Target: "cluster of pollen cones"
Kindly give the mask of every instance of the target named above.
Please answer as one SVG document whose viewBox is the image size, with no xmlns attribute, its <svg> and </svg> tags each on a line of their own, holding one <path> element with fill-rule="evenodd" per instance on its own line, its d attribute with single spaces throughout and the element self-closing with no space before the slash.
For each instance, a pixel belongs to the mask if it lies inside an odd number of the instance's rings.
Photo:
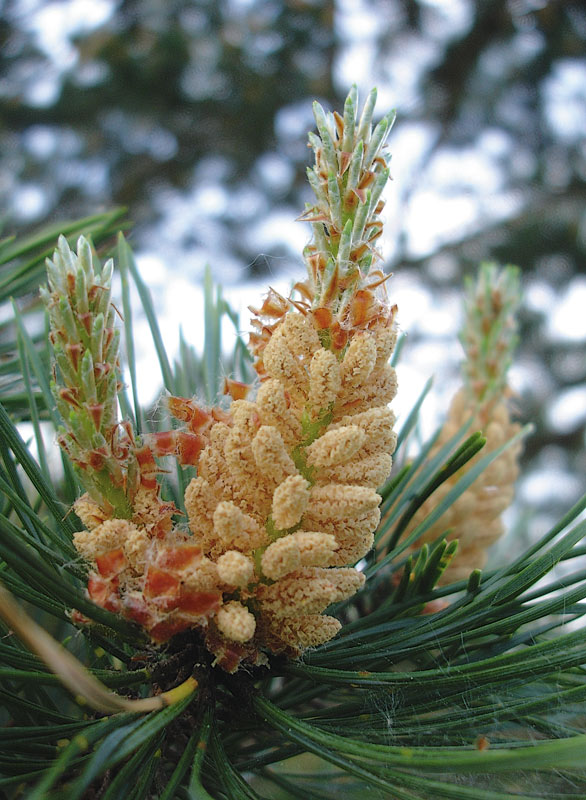
<svg viewBox="0 0 586 800">
<path fill-rule="evenodd" d="M 196 630 L 219 666 L 232 673 L 242 663 L 263 664 L 270 653 L 293 657 L 334 637 L 341 625 L 324 611 L 357 593 L 365 577 L 355 566 L 371 549 L 380 517 L 378 488 L 388 479 L 396 441 L 390 404 L 396 392 L 396 376 L 388 361 L 396 343 L 395 308 L 388 302 L 378 243 L 382 233 L 383 192 L 390 176 L 384 147 L 395 117 L 391 111 L 372 129 L 376 90 L 371 91 L 359 117 L 357 88 L 352 86 L 342 114 L 326 114 L 318 103 L 313 104 L 318 134 L 308 134 L 315 161 L 307 176 L 316 198 L 300 218 L 312 224 L 313 238 L 303 251 L 308 279 L 295 285 L 298 298 L 283 298 L 271 290 L 253 316 L 250 346 L 259 380 L 255 398 L 248 399 L 248 386 L 227 380 L 233 403 L 228 411 L 202 409 L 188 398 L 167 397 L 169 414 L 181 423 L 175 430 L 136 436 L 130 423 L 118 423 L 116 403 L 119 365 L 110 292 L 111 262 L 95 274 L 90 244 L 81 239 L 76 257 L 63 239 L 48 266 L 49 288 L 43 294 L 51 318 L 54 353 L 54 397 L 65 424 L 59 438 L 88 491 L 74 506 L 85 527 L 73 537 L 78 553 L 91 564 L 87 590 L 93 602 L 140 624 L 158 644 L 185 630 Z M 465 387 L 455 398 L 433 454 L 456 434 L 468 413 L 486 433 L 493 450 L 519 431 L 506 409 L 506 374 L 515 343 L 519 292 L 517 271 L 483 264 L 476 284 L 470 284 L 463 331 Z M 432 542 L 445 533 L 459 539 L 461 553 L 444 578 L 456 579 L 484 564 L 487 547 L 502 534 L 501 512 L 510 504 L 519 448 L 516 444 L 494 461 L 470 490 L 464 493 L 416 543 Z M 169 455 L 198 469 L 184 496 L 185 515 L 172 503 L 161 500 L 156 457 Z M 412 523 L 414 529 L 453 487 L 461 472 L 440 486 L 418 511 Z"/>
<path fill-rule="evenodd" d="M 396 341 L 394 309 L 388 302 L 376 244 L 382 232 L 382 193 L 390 174 L 382 151 L 395 115 L 392 111 L 371 130 L 376 91 L 370 92 L 360 118 L 357 114 L 357 89 L 353 86 L 344 105 L 344 115 L 325 113 L 319 104 L 313 104 L 319 135 L 308 135 L 316 163 L 307 176 L 317 198 L 301 217 L 312 224 L 314 238 L 304 251 L 309 280 L 296 285 L 299 300 L 287 300 L 271 292 L 255 315 L 250 342 L 260 383 L 254 400 L 247 400 L 242 385 L 231 382 L 232 404 L 228 412 L 204 411 L 185 398 L 169 398 L 169 412 L 184 423 L 183 430 L 144 436 L 135 448 L 130 432 L 126 477 L 140 476 L 139 483 L 121 485 L 131 506 L 128 514 L 104 514 L 101 496 L 110 489 L 102 480 L 76 503 L 75 510 L 87 529 L 74 536 L 78 552 L 93 565 L 87 589 L 94 602 L 138 622 L 158 644 L 187 629 L 199 630 L 217 665 L 234 672 L 241 662 L 261 664 L 267 653 L 293 655 L 331 639 L 341 627 L 337 619 L 322 613 L 331 605 L 354 595 L 364 584 L 364 575 L 353 566 L 371 549 L 380 514 L 378 489 L 389 475 L 396 441 L 389 404 L 396 392 L 396 376 L 388 362 Z M 169 454 L 198 469 L 183 498 L 188 521 L 179 521 L 175 505 L 160 500 L 154 456 Z"/>
<path fill-rule="evenodd" d="M 79 499 L 74 507 L 87 529 L 74 535 L 77 550 L 95 566 L 87 587 L 93 601 L 140 624 L 158 644 L 184 629 L 199 629 L 218 665 L 233 672 L 242 661 L 256 665 L 266 661 L 266 652 L 294 656 L 333 637 L 341 626 L 336 618 L 322 614 L 328 606 L 353 595 L 364 584 L 364 576 L 352 566 L 370 550 L 379 520 L 380 497 L 376 491 L 390 472 L 395 441 L 393 412 L 387 406 L 396 393 L 396 375 L 388 363 L 397 335 L 391 317 L 377 319 L 370 329 L 355 330 L 343 355 L 323 347 L 311 316 L 291 309 L 273 329 L 263 352 L 265 376 L 254 401 L 236 400 L 218 422 L 211 414 L 197 461 L 198 474 L 184 493 L 189 526 L 174 521 L 175 506 L 163 503 L 150 485 L 141 486 L 135 496 L 131 519 L 107 519 L 88 494 Z"/>
</svg>

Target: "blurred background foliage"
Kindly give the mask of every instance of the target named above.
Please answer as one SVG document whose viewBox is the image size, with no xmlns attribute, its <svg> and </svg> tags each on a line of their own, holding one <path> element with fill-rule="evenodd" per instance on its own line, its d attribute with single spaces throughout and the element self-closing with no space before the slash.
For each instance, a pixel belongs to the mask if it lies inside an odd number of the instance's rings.
<svg viewBox="0 0 586 800">
<path fill-rule="evenodd" d="M 0 0 L 0 195 L 4 235 L 123 205 L 134 224 L 132 242 L 163 315 L 181 318 L 171 278 L 195 285 L 209 262 L 216 280 L 244 295 L 244 285 L 271 273 L 271 282 L 301 277 L 300 251 L 310 232 L 294 220 L 308 199 L 306 131 L 312 128 L 311 99 L 339 109 L 350 84 L 379 87 L 379 114 L 396 105 L 399 119 L 390 140 L 394 181 L 387 193 L 385 256 L 387 269 L 396 273 L 389 290 L 399 304 L 403 329 L 410 334 L 399 379 L 407 408 L 427 375 L 445 363 L 437 377 L 436 414 L 442 413 L 455 383 L 458 292 L 462 277 L 484 259 L 520 264 L 525 288 L 520 355 L 512 375 L 522 419 L 534 421 L 538 432 L 528 443 L 520 498 L 542 512 L 535 523 L 540 532 L 579 495 L 585 470 L 586 214 L 586 12 L 580 2 L 545 0 L 198 0 Z"/>
</svg>

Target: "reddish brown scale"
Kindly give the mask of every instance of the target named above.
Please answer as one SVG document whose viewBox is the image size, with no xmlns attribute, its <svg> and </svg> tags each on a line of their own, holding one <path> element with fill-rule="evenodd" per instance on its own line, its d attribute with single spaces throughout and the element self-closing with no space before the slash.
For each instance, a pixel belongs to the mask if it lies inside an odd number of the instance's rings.
<svg viewBox="0 0 586 800">
<path fill-rule="evenodd" d="M 114 310 L 118 316 L 121 322 L 124 322 L 124 318 L 121 312 L 116 305 L 112 302 L 111 301 L 111 305 Z"/>
<path fill-rule="evenodd" d="M 271 337 L 271 332 L 267 330 L 262 326 L 256 325 L 257 329 L 261 331 L 258 333 L 253 331 L 249 333 L 249 348 L 255 356 L 259 357 Z M 252 320 L 253 325 L 258 321 Z"/>
<path fill-rule="evenodd" d="M 157 472 L 154 457 L 173 455 L 177 456 L 181 465 L 197 465 L 200 454 L 206 443 L 203 437 L 197 434 L 183 431 L 165 431 L 143 435 L 144 448 L 150 451 L 151 458 L 150 462 L 145 454 L 141 455 L 139 461 L 141 472 L 144 463 L 146 478 L 151 477 L 153 471 Z"/>
<path fill-rule="evenodd" d="M 258 357 L 266 345 L 266 342 L 263 342 L 262 338 L 256 334 L 250 332 L 249 337 L 249 347 L 250 351 Z M 257 369 L 258 360 L 253 367 Z"/>
<path fill-rule="evenodd" d="M 227 643 L 219 655 L 217 653 L 217 664 L 226 672 L 230 674 L 236 671 L 239 665 L 246 655 L 246 650 L 241 646 Z"/>
<path fill-rule="evenodd" d="M 296 217 L 296 221 L 313 222 L 321 222 L 326 224 L 331 225 L 331 221 L 330 217 L 321 212 L 317 209 L 310 209 L 304 214 L 297 218 Z"/>
<path fill-rule="evenodd" d="M 159 502 L 158 509 L 158 516 L 159 518 L 152 530 L 152 536 L 163 540 L 170 530 L 172 525 L 171 516 L 177 513 L 181 513 L 177 508 L 173 502 L 169 502 L 165 503 Z"/>
<path fill-rule="evenodd" d="M 94 373 L 96 380 L 98 380 L 109 373 L 113 368 L 111 364 L 106 362 L 98 362 L 94 367 Z"/>
<path fill-rule="evenodd" d="M 118 595 L 119 581 L 117 576 L 111 579 L 106 579 L 94 574 L 90 574 L 88 581 L 88 593 L 90 598 L 93 602 L 109 611 L 116 613 L 120 610 L 120 599 Z"/>
<path fill-rule="evenodd" d="M 153 454 L 151 450 L 148 446 L 144 445 L 139 448 L 135 448 L 135 456 L 140 468 L 146 470 L 147 467 L 152 467 L 154 470 L 156 467 Z"/>
<path fill-rule="evenodd" d="M 224 381 L 223 394 L 228 395 L 234 400 L 238 400 L 245 399 L 248 395 L 250 391 L 250 385 L 245 383 L 227 378 L 225 378 Z"/>
<path fill-rule="evenodd" d="M 68 271 L 67 276 L 67 286 L 69 295 L 73 297 L 75 294 L 76 278 L 74 274 Z"/>
<path fill-rule="evenodd" d="M 369 248 L 368 243 L 364 243 L 350 253 L 350 260 L 354 262 L 358 262 L 366 252 Z"/>
<path fill-rule="evenodd" d="M 365 231 L 369 231 L 373 229 L 374 228 L 380 228 L 382 231 L 382 224 L 380 220 L 371 220 L 370 222 L 366 223 L 365 227 Z"/>
<path fill-rule="evenodd" d="M 358 290 L 351 303 L 349 317 L 352 327 L 359 327 L 365 324 L 372 316 L 372 311 L 375 304 L 375 299 L 372 293 L 367 290 Z"/>
<path fill-rule="evenodd" d="M 134 437 L 131 425 L 127 420 L 119 423 L 114 423 L 111 428 L 109 434 L 109 443 L 114 457 L 119 461 L 124 461 L 127 457 L 131 446 L 134 446 Z"/>
<path fill-rule="evenodd" d="M 322 259 L 320 253 L 314 253 L 307 258 L 306 261 L 311 271 L 311 273 L 314 283 L 317 282 L 318 275 L 321 273 L 321 261 Z"/>
<path fill-rule="evenodd" d="M 318 213 L 317 209 L 315 207 L 311 207 L 307 209 L 294 220 L 296 221 L 310 221 L 312 216 Z M 252 311 L 251 307 L 248 308 Z"/>
<path fill-rule="evenodd" d="M 80 405 L 77 399 L 78 390 L 74 388 L 64 388 L 59 391 L 59 395 L 61 399 L 73 406 L 79 409 Z"/>
<path fill-rule="evenodd" d="M 256 647 L 252 644 L 244 645 L 229 641 L 221 635 L 214 624 L 209 626 L 205 642 L 207 649 L 216 656 L 216 664 L 229 673 L 234 673 L 245 657 L 251 656 L 250 660 L 254 661 L 254 655 L 257 651 Z"/>
<path fill-rule="evenodd" d="M 159 502 L 159 516 L 163 518 L 167 518 L 173 514 L 178 513 L 177 507 L 175 505 L 172 501 L 167 502 Z"/>
<path fill-rule="evenodd" d="M 393 304 L 385 315 L 381 318 L 384 319 L 385 327 L 391 326 L 394 322 L 395 317 L 397 312 L 398 312 L 398 308 L 397 304 Z"/>
<path fill-rule="evenodd" d="M 77 317 L 85 329 L 88 335 L 91 335 L 91 331 L 92 319 L 93 316 L 91 312 L 86 312 L 82 313 L 78 313 Z"/>
<path fill-rule="evenodd" d="M 303 282 L 298 282 L 294 284 L 293 289 L 299 292 L 304 299 L 310 304 L 313 300 L 313 294 L 305 281 Z"/>
<path fill-rule="evenodd" d="M 101 448 L 99 449 L 94 449 L 87 452 L 87 461 L 88 465 L 97 471 L 103 469 L 107 459 L 107 452 L 104 451 L 106 450 Z"/>
<path fill-rule="evenodd" d="M 368 241 L 370 245 L 371 244 L 379 238 L 382 234 L 382 228 L 378 228 L 377 230 L 370 234 Z"/>
<path fill-rule="evenodd" d="M 358 195 L 356 194 L 354 188 L 352 190 L 345 192 L 343 200 L 344 206 L 345 211 L 350 212 L 354 209 L 359 199 Z"/>
<path fill-rule="evenodd" d="M 104 404 L 98 403 L 96 404 L 88 404 L 87 408 L 94 423 L 96 430 L 99 431 L 101 426 L 104 408 Z"/>
<path fill-rule="evenodd" d="M 367 323 L 362 326 L 365 329 L 371 329 L 382 322 L 386 327 L 389 323 L 389 313 L 377 302 L 373 313 L 369 319 Z M 390 317 L 391 323 L 392 321 L 392 317 Z M 396 309 L 396 306 L 392 307 Z"/>
<path fill-rule="evenodd" d="M 147 489 L 153 490 L 157 489 L 157 482 L 156 477 L 157 469 L 153 454 L 149 447 L 145 445 L 140 448 L 136 449 L 134 453 L 139 467 L 140 477 L 140 482 L 143 487 Z"/>
<path fill-rule="evenodd" d="M 375 277 L 378 276 L 378 279 L 369 284 L 364 288 L 367 290 L 373 290 L 384 284 L 391 278 L 393 273 L 385 274 L 378 268 L 371 273 L 371 277 Z"/>
<path fill-rule="evenodd" d="M 120 548 L 96 557 L 95 561 L 101 576 L 105 578 L 110 578 L 116 576 L 125 569 L 127 565 L 127 561 L 122 548 Z"/>
<path fill-rule="evenodd" d="M 319 330 L 327 329 L 331 326 L 333 317 L 330 309 L 325 307 L 319 307 L 312 312 L 312 315 L 317 328 Z"/>
<path fill-rule="evenodd" d="M 228 425 L 232 425 L 232 419 L 229 413 L 215 406 L 211 411 L 214 422 L 222 422 Z"/>
<path fill-rule="evenodd" d="M 183 570 L 198 563 L 201 559 L 202 552 L 200 547 L 193 545 L 185 545 L 166 548 L 160 551 L 157 558 L 157 566 L 164 570 Z"/>
<path fill-rule="evenodd" d="M 261 382 L 268 379 L 268 375 L 262 359 L 258 358 L 253 365 L 255 371 Z"/>
<path fill-rule="evenodd" d="M 352 153 L 341 151 L 340 154 L 340 174 L 343 175 L 346 171 L 351 163 Z"/>
<path fill-rule="evenodd" d="M 329 227 L 330 231 L 330 240 L 337 249 L 341 236 L 341 230 L 333 225 L 331 223 Z"/>
<path fill-rule="evenodd" d="M 360 274 L 358 268 L 354 267 L 352 270 L 347 272 L 344 276 L 339 279 L 338 286 L 339 290 L 342 291 L 346 290 L 358 278 Z"/>
<path fill-rule="evenodd" d="M 76 609 L 73 609 L 69 615 L 72 622 L 77 625 L 86 625 L 91 624 L 91 620 Z"/>
<path fill-rule="evenodd" d="M 153 616 L 142 594 L 138 595 L 127 594 L 122 599 L 122 611 L 123 615 L 140 625 L 149 628 L 153 623 Z"/>
<path fill-rule="evenodd" d="M 289 307 L 289 302 L 273 289 L 271 288 L 263 302 L 261 308 L 257 309 L 253 307 L 249 307 L 249 309 L 255 316 L 262 317 L 276 317 L 281 318 L 287 311 Z"/>
<path fill-rule="evenodd" d="M 176 444 L 175 431 L 164 431 L 150 434 L 144 437 L 145 444 L 146 442 L 155 456 L 160 456 L 170 455 L 175 452 Z"/>
<path fill-rule="evenodd" d="M 88 300 L 91 305 L 94 302 L 99 291 L 101 291 L 101 287 L 96 284 L 93 284 L 88 290 Z"/>
<path fill-rule="evenodd" d="M 166 642 L 173 636 L 191 627 L 192 623 L 190 620 L 178 617 L 174 618 L 161 621 L 148 630 L 152 640 L 159 644 Z"/>
<path fill-rule="evenodd" d="M 138 654 L 131 657 L 131 662 L 134 663 L 145 663 L 149 661 L 148 655 L 144 654 Z"/>
<path fill-rule="evenodd" d="M 174 575 L 153 565 L 150 565 L 145 579 L 144 594 L 146 598 L 162 603 L 167 608 L 175 607 L 175 602 L 179 597 L 181 585 L 179 579 Z"/>
<path fill-rule="evenodd" d="M 213 424 L 213 420 L 212 415 L 203 409 L 197 406 L 194 406 L 192 415 L 189 420 L 189 427 L 192 432 L 205 433 Z"/>
<path fill-rule="evenodd" d="M 259 333 L 257 335 L 263 337 L 270 336 L 275 328 L 279 323 L 281 321 L 281 317 L 278 317 L 274 323 L 269 323 L 265 317 L 263 320 L 251 320 L 253 325 Z"/>
<path fill-rule="evenodd" d="M 115 434 L 115 430 L 111 430 L 110 433 L 111 448 L 114 461 L 118 466 L 118 467 L 122 472 L 122 465 L 124 465 L 128 458 L 130 447 L 124 443 L 118 444 Z"/>
<path fill-rule="evenodd" d="M 133 427 L 131 422 L 127 420 L 123 420 L 122 422 L 118 423 L 118 427 L 123 430 L 129 442 L 133 444 L 134 442 L 134 432 Z"/>
<path fill-rule="evenodd" d="M 219 610 L 222 602 L 222 594 L 218 592 L 211 592 L 197 591 L 182 589 L 178 603 L 177 608 L 187 614 L 193 615 L 197 617 L 207 617 Z"/>
<path fill-rule="evenodd" d="M 334 301 L 334 300 L 338 295 L 340 291 L 339 286 L 339 274 L 338 265 L 336 265 L 328 286 L 325 296 L 322 297 L 322 301 L 326 306 Z"/>
<path fill-rule="evenodd" d="M 75 454 L 71 448 L 69 439 L 65 436 L 58 436 L 57 441 L 59 445 L 66 453 L 70 459 L 76 463 L 83 465 L 86 462 L 82 462 L 79 458 L 76 458 Z M 77 443 L 77 442 L 72 435 L 70 438 Z"/>
<path fill-rule="evenodd" d="M 153 607 L 153 613 L 158 614 L 169 613 L 177 610 L 180 600 L 179 594 L 175 595 L 163 595 L 149 599 L 152 607 Z"/>
<path fill-rule="evenodd" d="M 177 633 L 192 627 L 197 622 L 203 625 L 207 625 L 207 618 L 218 610 L 221 604 L 221 594 L 214 592 L 186 592 L 182 591 L 180 596 L 167 605 L 169 611 L 171 606 L 178 611 L 148 626 L 150 637 L 159 644 L 166 641 Z M 136 614 L 141 615 L 148 614 L 148 607 L 142 607 L 137 603 Z M 129 616 L 135 610 L 131 609 Z M 151 621 L 153 617 L 146 618 Z"/>
<path fill-rule="evenodd" d="M 357 188 L 359 190 L 367 189 L 366 188 L 371 185 L 375 178 L 375 173 L 371 171 L 366 171 L 359 182 Z"/>
<path fill-rule="evenodd" d="M 298 311 L 306 317 L 308 313 L 310 309 L 309 304 L 305 303 L 306 302 L 291 299 L 291 303 L 294 308 Z"/>
<path fill-rule="evenodd" d="M 166 401 L 169 412 L 173 417 L 188 423 L 191 430 L 195 432 L 203 432 L 213 425 L 211 414 L 195 403 L 192 399 L 176 396 L 169 396 Z"/>
<path fill-rule="evenodd" d="M 252 323 L 261 333 L 250 333 L 249 338 L 249 345 L 251 350 L 256 357 L 259 358 L 271 337 L 274 330 L 276 328 L 280 321 L 275 322 L 273 325 L 264 325 L 257 320 L 252 320 Z M 260 373 L 257 367 L 257 361 L 253 367 Z"/>
<path fill-rule="evenodd" d="M 270 327 L 257 319 L 251 319 L 251 325 L 255 330 L 251 331 L 249 341 L 251 347 L 266 344 L 270 338 L 271 334 Z"/>
<path fill-rule="evenodd" d="M 81 355 L 82 347 L 80 343 L 76 343 L 72 344 L 66 344 L 65 349 L 69 359 L 75 371 L 77 371 L 79 364 Z"/>
<path fill-rule="evenodd" d="M 348 331 L 342 329 L 340 325 L 337 322 L 332 325 L 331 330 L 331 334 L 332 348 L 339 351 L 343 349 L 346 345 L 348 341 L 349 335 Z"/>
<path fill-rule="evenodd" d="M 263 331 L 266 331 L 269 337 L 272 335 L 282 320 L 280 319 L 271 324 L 268 324 L 264 326 Z"/>
</svg>

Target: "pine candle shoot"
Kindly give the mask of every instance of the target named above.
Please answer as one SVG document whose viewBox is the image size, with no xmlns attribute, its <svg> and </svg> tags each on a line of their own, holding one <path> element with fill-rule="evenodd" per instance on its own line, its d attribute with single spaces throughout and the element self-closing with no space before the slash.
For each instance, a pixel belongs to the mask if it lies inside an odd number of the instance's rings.
<svg viewBox="0 0 586 800">
<path fill-rule="evenodd" d="M 91 246 L 82 236 L 79 240 L 77 255 L 71 251 L 65 238 L 61 236 L 52 260 L 47 259 L 48 288 L 41 288 L 41 295 L 48 310 L 51 328 L 50 337 L 54 356 L 52 388 L 54 398 L 63 422 L 58 441 L 70 458 L 88 491 L 103 513 L 126 519 L 131 515 L 129 475 L 133 471 L 134 461 L 128 427 L 119 424 L 117 408 L 117 393 L 120 387 L 118 348 L 121 334 L 115 326 L 115 311 L 110 298 L 113 263 L 110 259 L 102 268 L 95 271 Z"/>
<path fill-rule="evenodd" d="M 74 506 L 85 527 L 74 536 L 75 547 L 89 564 L 88 596 L 96 603 L 142 625 L 156 644 L 184 630 L 197 631 L 221 668 L 234 672 L 240 663 L 265 664 L 269 653 L 294 656 L 335 636 L 341 622 L 323 613 L 329 605 L 354 595 L 364 584 L 364 575 L 352 566 L 370 550 L 380 517 L 378 488 L 389 475 L 395 441 L 393 412 L 388 407 L 396 392 L 396 376 L 388 361 L 396 341 L 395 308 L 388 301 L 376 243 L 382 232 L 382 192 L 390 174 L 382 150 L 394 116 L 389 114 L 371 130 L 376 93 L 371 91 L 360 117 L 357 112 L 357 94 L 354 88 L 346 101 L 343 118 L 313 105 L 319 135 L 309 134 L 316 164 L 308 173 L 317 201 L 302 217 L 312 223 L 314 238 L 305 251 L 308 279 L 297 286 L 298 299 L 286 299 L 270 293 L 255 316 L 251 345 L 261 381 L 253 399 L 234 399 L 228 412 L 203 409 L 190 398 L 168 397 L 168 411 L 183 424 L 179 429 L 136 437 L 129 423 L 116 420 L 116 397 L 118 364 L 110 292 L 111 263 L 106 265 L 96 283 L 89 244 L 81 240 L 76 257 L 62 240 L 49 267 L 51 292 L 43 294 L 51 315 L 57 381 L 55 392 L 66 425 L 60 441 L 76 465 L 87 492 Z M 167 455 L 198 469 L 183 498 L 188 522 L 181 522 L 173 503 L 162 502 L 155 458 Z"/>
<path fill-rule="evenodd" d="M 500 269 L 493 264 L 481 264 L 477 278 L 467 280 L 464 304 L 464 321 L 460 335 L 465 357 L 461 366 L 463 385 L 452 400 L 447 417 L 430 458 L 456 434 L 465 419 L 471 415 L 471 430 L 482 430 L 487 440 L 484 455 L 502 446 L 520 431 L 520 425 L 511 420 L 508 404 L 510 393 L 507 381 L 508 371 L 518 339 L 516 317 L 520 302 L 519 270 L 511 266 Z M 514 495 L 514 485 L 519 472 L 518 461 L 522 445 L 520 441 L 506 449 L 424 534 L 415 546 L 434 541 L 448 530 L 448 540 L 458 540 L 458 552 L 441 577 L 443 583 L 467 578 L 471 571 L 485 566 L 488 548 L 500 538 L 504 531 L 501 515 L 511 505 Z M 410 530 L 414 529 L 448 493 L 462 474 L 474 465 L 477 455 L 437 489 L 423 505 L 413 520 Z"/>
</svg>

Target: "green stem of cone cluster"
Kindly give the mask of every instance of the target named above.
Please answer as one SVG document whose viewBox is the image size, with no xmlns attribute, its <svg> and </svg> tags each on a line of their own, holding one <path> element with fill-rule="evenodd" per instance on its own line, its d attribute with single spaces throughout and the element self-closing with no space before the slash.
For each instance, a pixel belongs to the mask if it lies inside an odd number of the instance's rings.
<svg viewBox="0 0 586 800">
<path fill-rule="evenodd" d="M 65 238 L 61 236 L 52 260 L 47 259 L 48 287 L 40 291 L 49 313 L 54 360 L 52 392 L 63 423 L 59 438 L 60 443 L 71 459 L 84 487 L 105 512 L 119 518 L 132 517 L 132 488 L 128 479 L 129 471 L 135 473 L 131 437 L 118 423 L 117 395 L 119 387 L 119 332 L 114 327 L 115 311 L 110 299 L 113 265 L 110 259 L 101 270 L 95 270 L 93 253 L 89 242 L 80 236 L 77 255 L 71 251 Z"/>
</svg>

